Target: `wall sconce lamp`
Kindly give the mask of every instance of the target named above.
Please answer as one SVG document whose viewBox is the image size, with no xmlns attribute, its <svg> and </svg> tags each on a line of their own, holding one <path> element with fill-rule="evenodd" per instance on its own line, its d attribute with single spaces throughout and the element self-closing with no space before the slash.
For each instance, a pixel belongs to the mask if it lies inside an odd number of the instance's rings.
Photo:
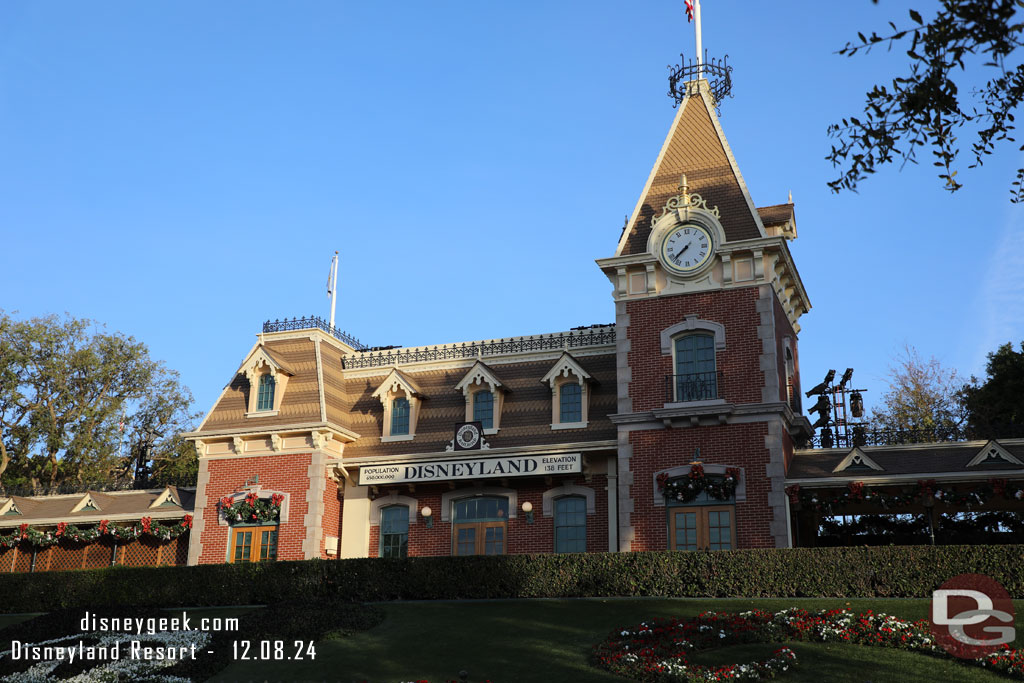
<svg viewBox="0 0 1024 683">
<path fill-rule="evenodd" d="M 425 506 L 420 510 L 421 514 L 424 519 L 427 528 L 433 528 L 433 523 L 432 510 L 429 506 Z"/>
<path fill-rule="evenodd" d="M 534 519 L 533 506 L 531 502 L 527 501 L 522 504 L 522 511 L 526 514 L 526 518 L 527 524 L 534 524 Z"/>
</svg>

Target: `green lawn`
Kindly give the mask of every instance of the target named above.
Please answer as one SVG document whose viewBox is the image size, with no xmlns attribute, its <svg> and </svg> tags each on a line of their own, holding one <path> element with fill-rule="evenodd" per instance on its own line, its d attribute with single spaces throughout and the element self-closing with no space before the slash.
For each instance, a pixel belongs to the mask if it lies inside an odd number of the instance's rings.
<svg viewBox="0 0 1024 683">
<path fill-rule="evenodd" d="M 437 683 L 456 678 L 460 669 L 468 670 L 472 682 L 488 679 L 494 683 L 617 681 L 625 680 L 591 666 L 587 659 L 592 646 L 617 627 L 627 626 L 652 617 L 692 616 L 706 610 L 741 611 L 757 608 L 774 611 L 796 606 L 809 610 L 848 607 L 859 612 L 871 609 L 912 620 L 928 618 L 929 600 L 831 599 L 797 600 L 598 599 L 398 603 L 385 604 L 386 619 L 378 627 L 344 638 L 318 642 L 315 662 L 237 662 L 214 680 L 327 680 L 387 683 L 424 679 Z M 783 677 L 788 681 L 912 682 L 953 681 L 976 682 L 1009 680 L 996 674 L 952 661 L 883 648 L 797 642 L 793 647 L 801 666 Z M 728 663 L 762 658 L 774 648 L 766 644 L 737 646 L 703 654 L 700 664 Z M 1024 601 L 1016 601 L 1019 639 L 1013 646 L 1024 647 Z"/>
</svg>

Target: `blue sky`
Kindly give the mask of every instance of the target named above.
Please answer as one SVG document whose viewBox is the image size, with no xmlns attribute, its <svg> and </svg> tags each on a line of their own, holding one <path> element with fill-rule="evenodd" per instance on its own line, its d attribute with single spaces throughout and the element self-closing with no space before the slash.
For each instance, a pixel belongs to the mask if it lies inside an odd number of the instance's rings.
<svg viewBox="0 0 1024 683">
<path fill-rule="evenodd" d="M 145 340 L 153 355 L 179 371 L 204 411 L 210 407 L 266 319 L 330 313 L 324 287 L 332 251 L 342 252 L 338 324 L 369 344 L 417 345 L 557 331 L 614 319 L 610 285 L 593 261 L 613 254 L 624 216 L 635 204 L 673 116 L 665 66 L 694 45 L 680 1 L 622 2 L 114 2 L 94 3 L 5 0 L 0 8 L 0 308 L 26 317 L 66 311 Z M 814 307 L 802 320 L 801 362 L 806 381 L 817 382 L 828 368 L 856 367 L 855 384 L 869 389 L 868 404 L 880 396 L 892 357 L 907 343 L 966 374 L 983 374 L 985 353 L 1003 342 L 1024 340 L 1024 211 L 1008 203 L 1008 183 L 1022 160 L 1012 146 L 973 172 L 961 164 L 962 192 L 945 193 L 930 164 L 883 170 L 853 194 L 830 194 L 827 125 L 861 109 L 864 91 L 903 70 L 901 51 L 848 58 L 833 54 L 859 31 L 882 30 L 890 18 L 904 25 L 908 5 L 931 14 L 935 2 L 760 3 L 705 0 L 704 46 L 734 65 L 734 98 L 724 101 L 721 121 L 757 206 L 783 203 L 792 190 L 800 237 L 791 248 Z"/>
</svg>

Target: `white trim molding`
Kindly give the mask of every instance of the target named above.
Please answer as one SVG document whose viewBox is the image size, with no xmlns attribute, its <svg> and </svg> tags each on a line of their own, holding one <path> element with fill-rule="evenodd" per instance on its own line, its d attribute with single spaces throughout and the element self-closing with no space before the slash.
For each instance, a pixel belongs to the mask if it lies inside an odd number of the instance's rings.
<svg viewBox="0 0 1024 683">
<path fill-rule="evenodd" d="M 716 353 L 726 348 L 725 326 L 720 323 L 699 318 L 696 314 L 684 315 L 684 320 L 661 331 L 660 335 L 661 355 L 672 355 L 674 351 L 673 347 L 674 339 L 686 333 L 693 332 L 711 332 L 714 336 Z"/>
<path fill-rule="evenodd" d="M 861 466 L 865 466 L 877 471 L 884 471 L 884 469 L 857 447 L 856 447 L 847 454 L 847 456 L 831 471 L 834 473 L 842 472 L 851 467 Z"/>
<path fill-rule="evenodd" d="M 545 491 L 542 496 L 542 512 L 543 516 L 550 517 L 554 515 L 554 501 L 559 498 L 570 496 L 578 496 L 586 498 L 586 514 L 591 515 L 596 514 L 595 493 L 593 488 L 568 484 L 564 484 L 561 486 L 552 488 Z"/>
<path fill-rule="evenodd" d="M 371 395 L 380 400 L 384 410 L 381 441 L 382 443 L 412 440 L 415 436 L 421 401 L 425 397 L 414 382 L 396 369 L 392 369 L 377 389 Z M 409 404 L 409 434 L 395 435 L 390 434 L 392 419 L 392 406 L 395 398 L 407 397 Z"/>
<path fill-rule="evenodd" d="M 406 506 L 409 510 L 409 526 L 416 524 L 418 518 L 419 504 L 417 499 L 405 496 L 399 495 L 397 491 L 392 491 L 390 494 L 377 498 L 370 503 L 369 512 L 370 518 L 369 522 L 371 526 L 380 526 L 381 510 L 386 507 L 397 506 Z"/>
<path fill-rule="evenodd" d="M 983 463 L 993 456 L 1007 464 L 1011 464 L 1024 465 L 1024 462 L 1009 452 L 997 442 L 991 439 L 977 454 L 972 460 L 967 463 L 966 467 L 974 467 Z"/>
<path fill-rule="evenodd" d="M 492 427 L 484 429 L 484 434 L 489 435 L 499 432 L 504 396 L 507 390 L 491 369 L 479 359 L 474 364 L 454 388 L 463 392 L 466 401 L 465 418 L 467 422 L 474 421 L 473 408 L 473 403 L 476 393 L 482 390 L 490 390 L 493 398 L 493 410 Z"/>
<path fill-rule="evenodd" d="M 288 380 L 294 373 L 278 360 L 260 343 L 250 354 L 242 364 L 237 373 L 245 376 L 249 384 L 246 418 L 275 416 L 279 413 Z M 273 405 L 270 410 L 258 410 L 258 401 L 259 383 L 264 376 L 269 376 L 274 382 L 274 396 Z"/>
<path fill-rule="evenodd" d="M 157 508 L 169 501 L 175 505 L 181 508 L 181 503 L 172 491 L 170 487 L 167 487 L 149 506 L 150 509 Z"/>
<path fill-rule="evenodd" d="M 593 380 L 592 376 L 586 372 L 574 357 L 566 351 L 540 381 L 550 385 L 552 394 L 552 411 L 551 430 L 579 429 L 586 428 L 589 421 L 589 406 L 590 384 Z M 561 422 L 560 407 L 560 394 L 563 386 L 568 384 L 579 384 L 581 392 L 581 419 L 575 422 L 567 423 Z"/>
</svg>

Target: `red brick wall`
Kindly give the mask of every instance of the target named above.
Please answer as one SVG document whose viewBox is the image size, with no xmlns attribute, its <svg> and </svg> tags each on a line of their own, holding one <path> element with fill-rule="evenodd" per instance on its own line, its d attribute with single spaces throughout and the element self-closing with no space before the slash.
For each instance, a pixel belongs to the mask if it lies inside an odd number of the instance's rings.
<svg viewBox="0 0 1024 683">
<path fill-rule="evenodd" d="M 549 485 L 542 479 L 526 478 L 510 481 L 508 488 L 515 488 L 518 496 L 516 518 L 509 520 L 506 529 L 506 551 L 510 554 L 554 552 L 554 517 L 543 516 L 543 495 L 546 490 L 568 484 L 592 488 L 595 494 L 595 514 L 587 514 L 587 552 L 608 552 L 608 531 L 607 480 L 604 474 L 592 476 L 589 482 L 582 476 L 561 478 Z M 427 505 L 432 509 L 434 519 L 433 528 L 428 529 L 418 511 L 411 511 L 416 517 L 416 523 L 409 526 L 408 556 L 452 556 L 452 523 L 441 521 L 442 495 L 450 490 L 446 485 L 429 487 L 418 485 L 414 493 L 409 493 L 407 489 L 398 491 L 402 495 L 416 498 L 420 509 Z M 379 556 L 380 533 L 379 524 L 370 526 L 369 557 Z M 534 523 L 529 525 L 521 506 L 527 500 L 533 504 Z M 474 489 L 466 487 L 465 492 L 470 495 Z M 386 496 L 389 490 L 382 488 L 381 494 Z"/>
<path fill-rule="evenodd" d="M 324 508 L 323 531 L 320 548 L 320 558 L 325 559 L 337 559 L 338 555 L 328 555 L 325 550 L 326 536 L 340 537 L 341 501 L 342 499 L 335 481 L 327 480 L 324 494 Z"/>
<path fill-rule="evenodd" d="M 698 315 L 700 319 L 719 323 L 725 326 L 726 349 L 716 355 L 717 370 L 721 379 L 720 396 L 731 403 L 761 402 L 761 388 L 764 384 L 759 362 L 761 343 L 756 334 L 760 318 L 756 308 L 758 287 L 739 289 L 673 296 L 627 302 L 626 308 L 629 315 L 628 337 L 631 343 L 629 358 L 632 375 L 629 391 L 634 411 L 642 411 L 663 406 L 666 401 L 665 377 L 674 373 L 672 356 L 661 354 L 661 331 L 684 320 L 686 315 Z"/>
<path fill-rule="evenodd" d="M 667 515 L 665 506 L 654 507 L 653 475 L 657 471 L 690 463 L 699 445 L 701 462 L 743 467 L 745 476 L 746 500 L 736 503 L 737 548 L 775 547 L 770 531 L 771 513 L 768 503 L 769 481 L 765 474 L 765 466 L 770 458 L 764 439 L 769 431 L 765 423 L 751 423 L 678 429 L 631 431 L 630 440 L 633 450 L 630 464 L 635 478 L 630 490 L 635 506 L 630 518 L 635 534 L 631 549 L 636 551 L 668 549 Z"/>
<path fill-rule="evenodd" d="M 784 338 L 788 336 L 792 341 L 791 347 L 794 359 L 794 373 L 793 380 L 795 392 L 799 395 L 800 386 L 799 365 L 799 358 L 797 336 L 777 297 L 773 290 L 772 295 L 776 331 L 780 393 L 780 400 L 787 401 L 787 383 L 789 379 L 786 375 Z"/>
<path fill-rule="evenodd" d="M 207 495 L 204 514 L 205 528 L 201 536 L 202 548 L 199 563 L 224 563 L 227 558 L 230 527 L 218 524 L 217 504 L 220 499 L 239 491 L 246 480 L 253 475 L 258 475 L 261 489 L 285 492 L 289 494 L 288 522 L 280 524 L 278 537 L 277 560 L 303 560 L 302 545 L 307 533 L 303 523 L 308 507 L 306 496 L 309 485 L 308 469 L 311 462 L 311 454 L 302 454 L 221 459 L 214 459 L 209 462 L 210 479 L 206 487 Z"/>
</svg>

